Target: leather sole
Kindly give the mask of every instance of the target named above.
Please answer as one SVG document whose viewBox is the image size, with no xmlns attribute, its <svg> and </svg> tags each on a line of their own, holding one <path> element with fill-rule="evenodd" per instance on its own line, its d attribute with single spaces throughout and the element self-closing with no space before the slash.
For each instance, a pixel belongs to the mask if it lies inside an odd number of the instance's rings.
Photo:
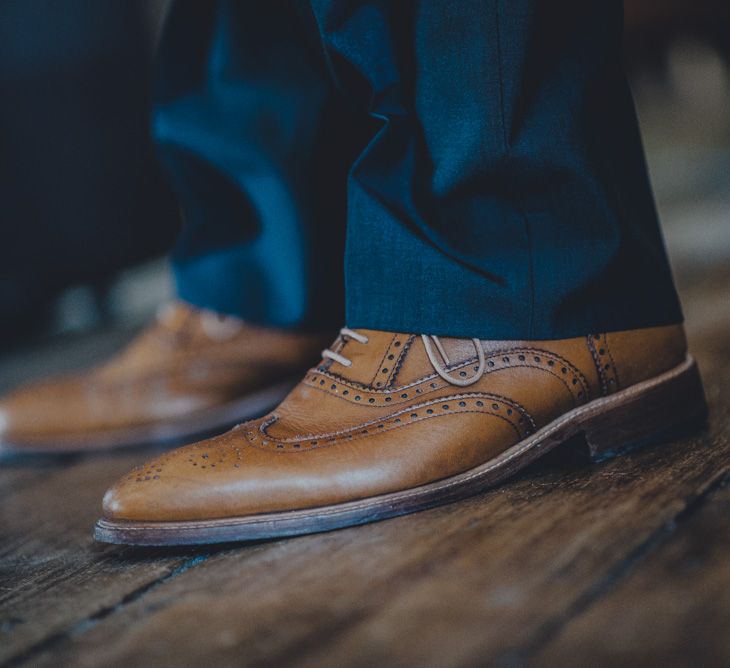
<svg viewBox="0 0 730 668">
<path fill-rule="evenodd" d="M 192 413 L 174 420 L 129 428 L 78 434 L 59 435 L 44 439 L 0 441 L 0 455 L 50 454 L 60 455 L 153 445 L 179 445 L 189 441 L 222 432 L 241 422 L 264 415 L 277 406 L 297 383 L 299 377 L 281 382 L 220 406 Z"/>
<path fill-rule="evenodd" d="M 381 520 L 422 510 L 471 496 L 507 478 L 564 442 L 583 435 L 592 459 L 600 461 L 634 447 L 670 438 L 682 428 L 706 419 L 707 409 L 700 376 L 695 362 L 689 355 L 684 363 L 666 373 L 571 410 L 490 461 L 463 473 L 415 488 L 335 505 L 292 511 L 199 521 L 147 522 L 100 519 L 95 526 L 95 540 L 110 543 L 155 546 L 165 546 L 258 540 L 327 531 Z"/>
</svg>

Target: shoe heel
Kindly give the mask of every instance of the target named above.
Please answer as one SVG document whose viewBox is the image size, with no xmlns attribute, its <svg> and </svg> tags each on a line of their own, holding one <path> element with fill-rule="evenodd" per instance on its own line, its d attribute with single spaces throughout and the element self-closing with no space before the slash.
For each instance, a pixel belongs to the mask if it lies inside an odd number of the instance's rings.
<svg viewBox="0 0 730 668">
<path fill-rule="evenodd" d="M 611 407 L 596 413 L 584 423 L 584 433 L 590 459 L 595 462 L 608 459 L 628 450 L 681 436 L 700 427 L 707 420 L 707 408 L 701 379 L 694 359 L 689 356 L 683 364 L 666 373 L 615 394 L 604 400 L 611 403 Z"/>
</svg>

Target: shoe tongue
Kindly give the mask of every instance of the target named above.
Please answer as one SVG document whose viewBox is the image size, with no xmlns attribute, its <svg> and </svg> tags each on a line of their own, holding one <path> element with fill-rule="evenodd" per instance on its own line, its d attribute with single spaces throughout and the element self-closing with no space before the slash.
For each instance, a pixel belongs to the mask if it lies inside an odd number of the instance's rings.
<svg viewBox="0 0 730 668">
<path fill-rule="evenodd" d="M 408 355 L 402 362 L 399 367 L 397 380 L 399 385 L 404 385 L 418 381 L 427 376 L 433 375 L 437 372 L 429 358 L 421 336 L 417 336 L 409 348 Z M 471 339 L 448 337 L 438 337 L 439 344 L 446 354 L 445 359 L 435 342 L 432 343 L 432 351 L 441 367 L 458 366 L 470 360 L 476 360 L 477 354 L 474 343 Z"/>
<path fill-rule="evenodd" d="M 181 301 L 175 301 L 164 305 L 158 310 L 157 317 L 158 323 L 165 329 L 171 332 L 179 332 L 185 325 L 189 323 L 191 318 L 199 313 L 196 308 Z"/>
<path fill-rule="evenodd" d="M 330 371 L 347 380 L 374 387 L 385 387 L 388 383 L 398 362 L 405 354 L 412 337 L 408 334 L 371 330 L 355 330 L 368 338 L 368 343 L 364 344 L 354 340 L 345 338 L 344 344 L 332 349 L 351 361 L 352 365 L 347 367 L 336 362 L 331 363 Z"/>
</svg>

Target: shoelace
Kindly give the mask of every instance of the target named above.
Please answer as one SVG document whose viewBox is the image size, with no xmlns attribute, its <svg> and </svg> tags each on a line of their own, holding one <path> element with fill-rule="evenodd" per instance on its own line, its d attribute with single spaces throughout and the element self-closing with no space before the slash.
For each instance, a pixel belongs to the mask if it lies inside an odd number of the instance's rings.
<svg viewBox="0 0 730 668">
<path fill-rule="evenodd" d="M 435 344 L 442 358 L 447 366 L 451 363 L 442 344 L 437 336 L 433 336 L 421 335 L 429 359 L 438 375 L 451 384 L 463 387 L 471 385 L 477 382 L 484 375 L 486 368 L 486 361 L 484 351 L 480 341 L 477 337 L 471 339 L 476 351 L 479 364 L 473 376 L 466 378 L 457 378 L 449 375 L 445 368 L 442 367 L 435 355 L 431 344 L 431 340 Z"/>
<path fill-rule="evenodd" d="M 346 367 L 352 366 L 352 361 L 344 356 L 329 349 L 322 350 L 323 359 L 329 359 L 337 362 Z M 367 344 L 369 340 L 367 336 L 362 335 L 355 331 L 345 327 L 340 330 L 340 337 L 352 339 L 362 344 Z"/>
<path fill-rule="evenodd" d="M 450 375 L 437 358 L 432 346 L 432 342 L 436 347 L 444 362 L 448 366 L 450 361 L 441 341 L 436 335 L 420 335 L 430 362 L 438 375 L 451 384 L 463 387 L 474 384 L 484 375 L 486 368 L 486 363 L 484 351 L 478 338 L 471 339 L 476 351 L 479 364 L 474 376 L 466 378 L 457 378 Z M 346 367 L 351 367 L 352 361 L 344 356 L 329 349 L 324 349 L 322 353 L 323 359 L 333 360 Z M 368 344 L 368 337 L 348 328 L 341 328 L 340 335 L 344 338 L 348 338 L 363 344 Z"/>
</svg>

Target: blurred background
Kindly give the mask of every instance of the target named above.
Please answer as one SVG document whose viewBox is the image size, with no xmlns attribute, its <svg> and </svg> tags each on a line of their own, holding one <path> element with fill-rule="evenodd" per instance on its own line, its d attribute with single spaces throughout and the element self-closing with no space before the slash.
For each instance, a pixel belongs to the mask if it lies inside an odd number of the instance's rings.
<svg viewBox="0 0 730 668">
<path fill-rule="evenodd" d="M 165 3 L 144 0 L 5 0 L 0 3 L 0 182 L 0 239 L 0 346 L 25 343 L 36 337 L 95 326 L 116 316 L 117 306 L 130 301 L 115 292 L 124 271 L 167 251 L 179 226 L 177 203 L 167 189 L 155 159 L 148 131 L 150 72 Z M 132 289 L 132 295 L 145 294 L 141 285 Z"/>
<path fill-rule="evenodd" d="M 0 4 L 0 196 L 0 353 L 6 370 L 0 388 L 14 384 L 13 359 L 24 365 L 22 376 L 29 377 L 27 348 L 79 337 L 92 358 L 94 335 L 104 331 L 103 348 L 112 347 L 143 322 L 172 294 L 164 256 L 180 226 L 178 208 L 161 175 L 148 134 L 149 88 L 156 44 L 171 0 L 3 0 Z M 717 291 L 712 308 L 730 310 L 727 278 L 730 274 L 730 1 L 721 0 L 626 0 L 626 59 L 640 117 L 652 180 L 678 284 L 685 292 L 698 285 Z"/>
</svg>

